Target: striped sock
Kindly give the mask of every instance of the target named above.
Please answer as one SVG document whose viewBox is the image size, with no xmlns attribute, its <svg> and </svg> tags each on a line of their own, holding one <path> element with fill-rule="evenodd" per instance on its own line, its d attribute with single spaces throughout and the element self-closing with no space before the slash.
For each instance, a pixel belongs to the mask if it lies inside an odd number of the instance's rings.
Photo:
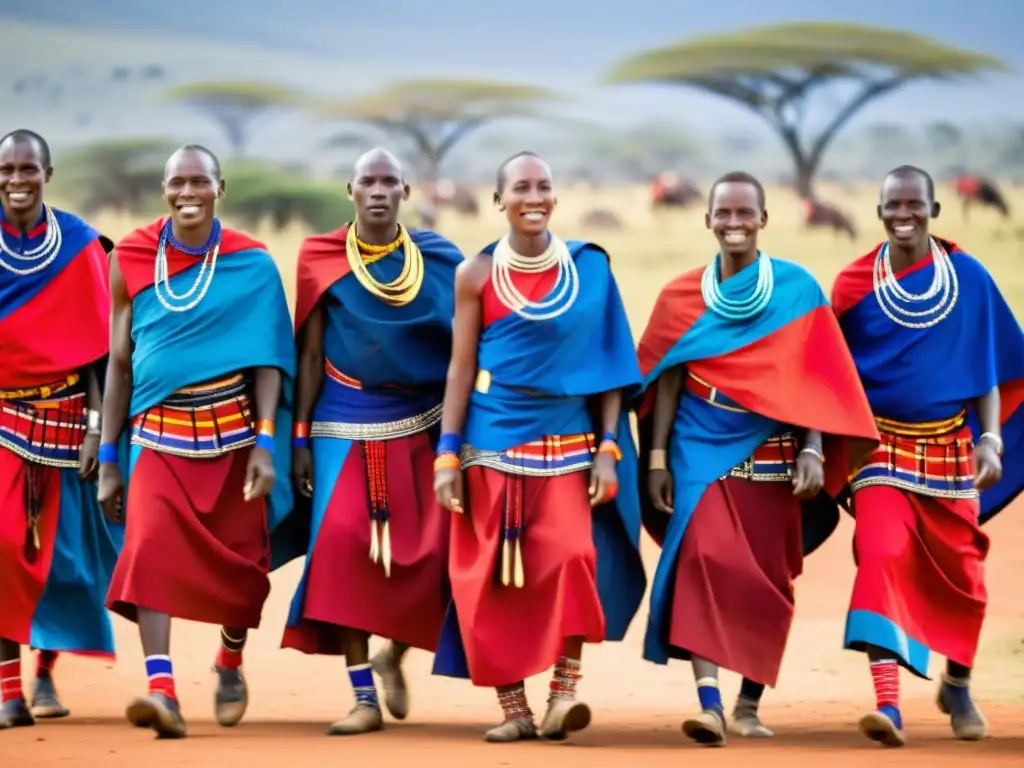
<svg viewBox="0 0 1024 768">
<path fill-rule="evenodd" d="M 348 672 L 355 696 L 357 705 L 370 707 L 379 710 L 380 706 L 377 692 L 373 678 L 371 665 L 367 663 L 348 667 Z"/>
<path fill-rule="evenodd" d="M 50 678 L 51 676 L 59 654 L 55 651 L 48 651 L 42 650 L 37 652 L 36 657 L 36 678 Z"/>
<path fill-rule="evenodd" d="M 893 721 L 897 728 L 902 728 L 902 724 L 899 709 L 899 666 L 897 661 L 892 659 L 870 661 L 870 667 L 876 695 L 876 705 L 878 710 L 886 715 Z"/>
<path fill-rule="evenodd" d="M 581 661 L 560 656 L 555 667 L 550 685 L 549 700 L 557 698 L 575 699 L 577 685 L 581 677 Z"/>
<path fill-rule="evenodd" d="M 171 700 L 176 700 L 172 663 L 170 657 L 165 655 L 146 656 L 145 663 L 150 693 L 161 693 Z"/>
<path fill-rule="evenodd" d="M 217 667 L 225 669 L 237 669 L 242 666 L 243 652 L 247 637 L 244 633 L 241 638 L 233 638 L 229 636 L 223 628 L 221 630 L 221 646 L 218 652 L 216 663 Z"/>
<path fill-rule="evenodd" d="M 703 710 L 715 710 L 719 712 L 723 712 L 723 706 L 717 679 L 712 677 L 705 677 L 697 680 L 698 697 Z"/>
<path fill-rule="evenodd" d="M 24 694 L 22 689 L 21 670 L 21 661 L 20 657 L 18 658 L 6 661 L 0 662 L 0 701 L 6 702 L 12 700 L 24 699 Z"/>
</svg>

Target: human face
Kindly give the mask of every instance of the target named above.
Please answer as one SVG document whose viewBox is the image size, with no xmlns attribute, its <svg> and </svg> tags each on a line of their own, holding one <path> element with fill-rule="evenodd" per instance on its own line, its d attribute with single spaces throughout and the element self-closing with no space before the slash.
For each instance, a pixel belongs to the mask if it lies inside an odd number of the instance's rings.
<svg viewBox="0 0 1024 768">
<path fill-rule="evenodd" d="M 43 164 L 39 147 L 35 141 L 8 139 L 0 146 L 0 203 L 4 212 L 9 218 L 21 220 L 33 212 L 42 209 L 43 187 L 51 178 L 53 169 Z"/>
<path fill-rule="evenodd" d="M 525 236 L 532 237 L 544 234 L 548 229 L 550 217 L 557 203 L 550 167 L 541 159 L 530 156 L 523 156 L 512 161 L 505 167 L 505 181 L 502 189 L 497 196 L 497 201 L 504 212 L 512 229 Z"/>
<path fill-rule="evenodd" d="M 167 163 L 163 185 L 164 197 L 168 205 L 173 223 L 179 231 L 195 230 L 211 224 L 215 214 L 215 205 L 224 188 L 224 182 L 218 178 L 213 162 L 205 153 L 197 150 L 184 150 L 175 153 Z"/>
<path fill-rule="evenodd" d="M 757 189 L 751 184 L 743 182 L 722 182 L 715 188 L 709 211 L 706 215 L 706 225 L 716 236 L 723 256 L 744 256 L 756 251 L 758 231 L 767 224 L 767 213 L 762 207 L 758 197 Z"/>
<path fill-rule="evenodd" d="M 929 226 L 934 202 L 928 192 L 926 180 L 916 172 L 889 176 L 883 184 L 878 212 L 890 241 L 893 245 L 905 250 L 919 250 L 929 243 Z"/>
<path fill-rule="evenodd" d="M 400 205 L 402 201 L 408 199 L 410 188 L 403 182 L 401 170 L 393 159 L 386 155 L 380 154 L 368 158 L 356 166 L 353 178 L 349 185 L 349 190 L 355 203 L 357 223 L 376 228 L 383 228 L 397 225 Z"/>
</svg>

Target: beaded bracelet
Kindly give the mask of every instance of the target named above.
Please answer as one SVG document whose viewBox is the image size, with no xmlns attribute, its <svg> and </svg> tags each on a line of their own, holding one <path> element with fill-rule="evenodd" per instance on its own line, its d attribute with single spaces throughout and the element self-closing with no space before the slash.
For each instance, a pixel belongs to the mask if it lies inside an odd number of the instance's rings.
<svg viewBox="0 0 1024 768">
<path fill-rule="evenodd" d="M 115 464 L 119 463 L 119 445 L 116 443 L 105 443 L 100 445 L 98 451 L 98 462 L 101 464 Z"/>
<path fill-rule="evenodd" d="M 621 450 L 615 441 L 606 438 L 601 443 L 597 452 L 599 454 L 610 454 L 619 462 L 622 458 L 622 454 Z"/>
<path fill-rule="evenodd" d="M 457 455 L 462 445 L 462 440 L 461 436 L 455 433 L 443 433 L 439 438 L 436 451 L 439 455 L 445 453 L 452 453 Z"/>
<path fill-rule="evenodd" d="M 274 437 L 264 432 L 259 432 L 256 437 L 255 444 L 255 448 L 261 448 L 273 454 L 275 449 L 275 444 Z"/>
<path fill-rule="evenodd" d="M 602 437 L 602 442 L 609 441 L 617 444 L 617 434 L 613 432 L 606 432 Z"/>
<path fill-rule="evenodd" d="M 275 425 L 273 420 L 269 419 L 259 419 L 256 424 L 256 431 L 258 435 L 261 434 L 273 438 L 275 434 Z"/>
<path fill-rule="evenodd" d="M 309 436 L 310 426 L 308 422 L 295 422 L 293 425 L 292 434 L 293 438 L 292 442 L 293 448 L 306 448 L 309 444 Z"/>
<path fill-rule="evenodd" d="M 808 454 L 815 456 L 823 465 L 825 462 L 825 458 L 820 448 L 814 445 L 806 445 L 799 453 L 799 455 Z"/>
<path fill-rule="evenodd" d="M 1001 436 L 993 432 L 984 432 L 979 437 L 978 441 L 979 443 L 986 439 L 992 443 L 997 455 L 1002 456 L 1004 449 L 1004 443 Z"/>
<path fill-rule="evenodd" d="M 438 454 L 435 459 L 434 464 L 434 473 L 441 471 L 451 469 L 461 469 L 461 462 L 457 454 L 449 451 L 445 451 Z"/>
</svg>

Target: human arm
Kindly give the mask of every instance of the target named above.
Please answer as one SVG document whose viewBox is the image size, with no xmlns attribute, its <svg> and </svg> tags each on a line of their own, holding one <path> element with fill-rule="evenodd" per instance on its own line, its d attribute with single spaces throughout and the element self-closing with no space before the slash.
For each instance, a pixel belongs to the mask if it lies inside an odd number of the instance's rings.
<svg viewBox="0 0 1024 768">
<path fill-rule="evenodd" d="M 322 388 L 324 372 L 323 338 L 324 332 L 324 313 L 321 305 L 317 304 L 302 326 L 299 336 L 299 353 L 296 392 L 295 425 L 294 429 L 292 478 L 297 492 L 306 497 L 312 496 L 313 467 L 312 454 L 309 444 L 309 427 L 314 406 Z"/>
<path fill-rule="evenodd" d="M 595 506 L 614 499 L 617 493 L 618 486 L 616 466 L 622 455 L 617 443 L 617 429 L 622 410 L 623 393 L 621 389 L 603 392 L 599 397 L 600 415 L 600 426 L 603 434 L 594 459 L 589 490 L 591 506 Z"/>
<path fill-rule="evenodd" d="M 86 388 L 86 432 L 80 450 L 79 476 L 82 480 L 87 481 L 94 479 L 98 469 L 98 454 L 100 442 L 100 433 L 102 398 L 95 364 L 84 367 L 80 374 Z"/>
<path fill-rule="evenodd" d="M 650 458 L 647 482 L 651 500 L 656 509 L 669 514 L 673 512 L 674 490 L 672 477 L 668 467 L 668 445 L 672 427 L 679 404 L 685 370 L 681 365 L 665 370 L 658 379 L 652 417 L 652 433 Z"/>
<path fill-rule="evenodd" d="M 127 419 L 133 385 L 132 363 L 132 304 L 115 252 L 110 259 L 110 285 L 112 304 L 110 331 L 110 345 L 102 404 L 101 438 L 98 457 L 99 465 L 99 481 L 98 498 L 108 519 L 120 520 L 118 509 L 123 493 L 124 486 L 118 461 L 118 443 Z"/>
<path fill-rule="evenodd" d="M 980 491 L 985 491 L 1001 480 L 1003 444 L 1001 433 L 1001 402 L 999 388 L 997 384 L 987 393 L 975 401 L 976 409 L 982 432 L 975 446 L 975 459 L 976 467 L 975 486 Z"/>
<path fill-rule="evenodd" d="M 253 375 L 253 398 L 255 402 L 256 428 L 256 442 L 250 453 L 243 490 L 246 501 L 265 497 L 271 493 L 275 480 L 275 472 L 273 462 L 274 440 L 274 424 L 280 399 L 282 379 L 280 370 L 275 367 L 257 367 Z"/>
<path fill-rule="evenodd" d="M 793 480 L 794 495 L 801 499 L 811 499 L 817 496 L 824 486 L 824 470 L 823 437 L 819 430 L 808 429 L 805 433 L 803 445 L 796 458 Z"/>
<path fill-rule="evenodd" d="M 462 513 L 462 478 L 456 455 L 452 457 L 453 450 L 447 446 L 460 442 L 469 401 L 477 371 L 477 356 L 482 316 L 480 296 L 482 287 L 489 274 L 489 264 L 484 256 L 479 255 L 460 264 L 455 273 L 455 307 L 453 325 L 452 352 L 446 379 L 441 426 L 442 439 L 438 447 L 438 456 L 435 466 L 435 490 L 440 504 L 451 511 Z"/>
</svg>

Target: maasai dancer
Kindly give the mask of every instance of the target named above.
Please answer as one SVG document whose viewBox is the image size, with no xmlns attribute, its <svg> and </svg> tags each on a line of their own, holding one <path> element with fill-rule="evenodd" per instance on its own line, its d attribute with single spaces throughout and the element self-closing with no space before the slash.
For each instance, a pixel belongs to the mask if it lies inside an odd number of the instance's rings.
<svg viewBox="0 0 1024 768">
<path fill-rule="evenodd" d="M 291 508 L 289 402 L 296 357 L 282 280 L 265 245 L 220 225 L 214 206 L 225 190 L 218 161 L 207 149 L 190 145 L 174 153 L 166 165 L 163 192 L 171 214 L 130 234 L 117 244 L 110 267 L 113 314 L 100 461 L 100 501 L 108 508 L 124 497 L 127 536 L 108 594 L 108 608 L 139 624 L 150 693 L 129 703 L 126 716 L 135 725 L 153 727 L 161 737 L 183 737 L 187 731 L 176 695 L 169 651 L 171 616 L 221 625 L 222 646 L 216 661 L 215 717 L 221 725 L 232 726 L 241 719 L 249 699 L 240 663 L 248 629 L 258 627 L 269 585 L 270 535 Z M 129 416 L 131 437 L 127 490 L 119 465 L 118 440 Z"/>
<path fill-rule="evenodd" d="M 432 489 L 434 449 L 451 346 L 455 268 L 463 260 L 459 249 L 432 231 L 409 232 L 398 223 L 400 203 L 410 195 L 399 161 L 386 150 L 374 149 L 357 159 L 349 185 L 357 220 L 332 233 L 307 238 L 299 254 L 296 325 L 300 351 L 294 432 L 293 474 L 298 493 L 312 496 L 314 514 L 305 573 L 295 596 L 283 644 L 309 653 L 344 654 L 357 703 L 348 716 L 329 727 L 332 735 L 360 734 L 382 728 L 382 718 L 367 651 L 371 633 L 395 641 L 372 660 L 383 679 L 388 709 L 396 719 L 405 719 L 409 705 L 400 660 L 410 646 L 434 652 L 448 601 L 446 572 L 450 514 L 438 506 Z"/>
<path fill-rule="evenodd" d="M 547 230 L 556 199 L 549 165 L 532 153 L 522 153 L 504 164 L 498 174 L 495 202 L 508 218 L 510 233 L 461 265 L 457 273 L 453 354 L 448 374 L 434 482 L 441 504 L 454 512 L 449 569 L 455 612 L 445 626 L 435 663 L 435 673 L 469 678 L 478 686 L 496 687 L 505 720 L 486 734 L 487 741 L 507 742 L 537 736 L 523 680 L 554 666 L 547 711 L 539 730 L 544 738 L 559 739 L 590 724 L 590 709 L 575 698 L 583 643 L 622 639 L 647 586 L 637 547 L 640 529 L 635 450 L 623 399 L 640 381 L 630 329 L 606 252 L 589 242 L 563 242 Z"/>
<path fill-rule="evenodd" d="M 905 166 L 894 170 L 885 178 L 877 211 L 889 238 L 843 270 L 834 284 L 833 305 L 863 381 L 883 439 L 852 481 L 852 511 L 856 516 L 855 551 L 858 566 L 845 633 L 845 647 L 868 653 L 878 709 L 862 718 L 859 730 L 872 740 L 898 747 L 905 741 L 899 707 L 899 665 L 925 678 L 931 650 L 947 657 L 947 667 L 938 695 L 938 707 L 950 716 L 953 733 L 958 739 L 977 740 L 986 736 L 987 723 L 970 696 L 969 681 L 987 601 L 983 575 L 990 540 L 978 527 L 1021 493 L 1024 477 L 1024 335 L 988 271 L 954 243 L 930 236 L 929 221 L 940 213 L 932 180 L 923 170 Z"/>
<path fill-rule="evenodd" d="M 65 717 L 69 712 L 57 697 L 52 674 L 59 651 L 114 657 L 113 630 L 103 602 L 123 534 L 122 525 L 108 527 L 96 499 L 95 479 L 99 444 L 101 391 L 96 364 L 107 352 L 110 304 L 105 256 L 96 231 L 74 215 L 44 205 L 43 187 L 54 173 L 47 141 L 31 131 L 18 130 L 0 139 L 0 425 L 0 692 L 0 728 L 32 725 L 35 718 Z M 31 708 L 27 707 L 22 688 L 20 645 L 39 648 Z"/>
<path fill-rule="evenodd" d="M 638 348 L 645 395 L 638 410 L 643 464 L 647 465 L 646 525 L 662 549 L 653 585 L 644 657 L 662 665 L 670 658 L 691 659 L 702 712 L 682 724 L 685 735 L 704 745 L 724 746 L 726 722 L 718 684 L 719 666 L 743 674 L 752 683 L 775 685 L 794 613 L 794 579 L 802 572 L 803 554 L 819 545 L 838 523 L 838 506 L 826 494 L 837 494 L 846 484 L 851 450 L 863 451 L 879 441 L 869 406 L 829 303 L 814 277 L 798 264 L 770 257 L 758 249 L 758 234 L 768 221 L 763 187 L 754 176 L 734 171 L 713 184 L 706 221 L 721 249 L 710 265 L 683 274 L 663 288 Z M 733 714 L 741 734 L 761 736 L 755 696 L 741 697 Z"/>
</svg>

